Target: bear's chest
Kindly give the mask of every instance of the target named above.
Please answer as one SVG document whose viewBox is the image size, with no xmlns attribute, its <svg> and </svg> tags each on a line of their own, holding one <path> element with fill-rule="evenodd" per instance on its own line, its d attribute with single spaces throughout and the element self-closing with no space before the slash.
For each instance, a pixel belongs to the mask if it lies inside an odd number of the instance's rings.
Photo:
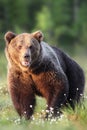
<svg viewBox="0 0 87 130">
<path fill-rule="evenodd" d="M 48 90 L 52 90 L 52 92 L 55 88 L 55 85 L 58 80 L 57 81 L 57 76 L 55 72 L 45 72 L 47 73 L 42 73 L 38 75 L 32 75 L 32 78 L 35 84 L 37 90 L 43 94 L 44 96 L 45 94 L 46 93 L 50 91 Z"/>
</svg>

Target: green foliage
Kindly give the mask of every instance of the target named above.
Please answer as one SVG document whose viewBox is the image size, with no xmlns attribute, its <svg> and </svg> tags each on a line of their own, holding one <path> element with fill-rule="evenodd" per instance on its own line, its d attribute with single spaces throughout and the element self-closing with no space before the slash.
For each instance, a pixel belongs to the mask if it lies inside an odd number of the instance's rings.
<svg viewBox="0 0 87 130">
<path fill-rule="evenodd" d="M 3 85 L 3 80 L 5 84 L 5 81 L 4 80 L 6 80 L 6 76 L 7 68 L 6 64 L 7 62 L 5 56 L 1 51 L 0 54 L 0 84 L 2 82 Z"/>
<path fill-rule="evenodd" d="M 51 33 L 52 32 L 51 29 L 53 25 L 53 22 L 51 18 L 51 15 L 48 8 L 46 7 L 48 6 L 43 6 L 42 10 L 40 11 L 42 12 L 38 12 L 37 15 L 36 20 L 37 18 L 37 23 L 35 29 L 39 28 L 38 29 L 40 30 L 41 29 L 45 36 L 45 38 L 48 42 L 49 41 L 50 44 L 54 43 L 50 40 L 54 39 Z"/>
<path fill-rule="evenodd" d="M 75 49 L 75 45 L 77 44 L 81 44 L 83 47 L 87 47 L 87 41 L 86 43 L 87 37 L 87 15 L 86 17 L 87 11 L 87 1 L 85 0 L 82 1 L 78 0 L 55 0 L 56 1 L 48 0 L 24 0 L 26 1 L 20 0 L 14 0 L 16 1 L 8 0 L 0 0 L 0 35 L 4 36 L 3 35 L 4 33 L 9 30 L 15 31 L 16 33 L 20 33 L 26 31 L 30 32 L 34 30 L 42 30 L 45 35 L 46 42 L 47 41 L 49 41 L 49 43 L 62 47 L 67 50 L 70 51 L 70 48 L 73 48 L 72 51 Z M 2 36 L 1 39 L 2 41 Z M 3 47 L 2 45 L 1 48 Z"/>
</svg>

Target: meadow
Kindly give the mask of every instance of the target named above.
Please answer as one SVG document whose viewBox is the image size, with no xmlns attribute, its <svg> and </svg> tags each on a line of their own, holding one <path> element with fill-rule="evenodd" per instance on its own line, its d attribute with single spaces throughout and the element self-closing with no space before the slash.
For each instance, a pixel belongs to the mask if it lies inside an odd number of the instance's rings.
<svg viewBox="0 0 87 130">
<path fill-rule="evenodd" d="M 81 107 L 80 105 L 80 107 L 76 105 L 76 108 L 74 112 L 70 107 L 69 109 L 65 108 L 61 111 L 63 111 L 63 113 L 59 119 L 57 120 L 54 119 L 50 120 L 47 121 L 43 119 L 44 111 L 46 107 L 46 102 L 44 99 L 37 97 L 37 105 L 33 117 L 32 115 L 32 120 L 28 121 L 23 120 L 25 119 L 20 119 L 15 110 L 13 106 L 11 101 L 10 96 L 7 89 L 7 81 L 6 77 L 7 69 L 7 63 L 3 49 L 0 53 L 0 130 L 25 130 L 23 129 L 30 130 L 65 130 L 87 130 L 87 93 L 86 95 L 87 91 L 85 87 L 85 91 L 84 100 L 83 102 Z M 87 80 L 87 69 L 86 52 L 82 51 L 81 52 L 78 48 L 78 53 L 76 53 L 73 57 L 82 67 L 85 73 L 85 76 Z M 87 87 L 87 82 L 86 85 Z"/>
</svg>

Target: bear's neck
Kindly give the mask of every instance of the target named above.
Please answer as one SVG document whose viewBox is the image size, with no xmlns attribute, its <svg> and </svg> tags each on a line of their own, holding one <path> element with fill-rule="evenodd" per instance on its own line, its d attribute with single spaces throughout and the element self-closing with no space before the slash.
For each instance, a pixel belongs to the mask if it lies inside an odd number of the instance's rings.
<svg viewBox="0 0 87 130">
<path fill-rule="evenodd" d="M 37 59 L 33 64 L 31 64 L 29 71 L 33 73 L 34 74 L 38 74 L 44 71 L 44 72 L 49 70 L 49 66 L 51 65 L 51 61 L 47 59 L 49 58 L 47 57 L 45 57 L 43 53 L 43 49 L 41 45 L 40 54 Z"/>
</svg>

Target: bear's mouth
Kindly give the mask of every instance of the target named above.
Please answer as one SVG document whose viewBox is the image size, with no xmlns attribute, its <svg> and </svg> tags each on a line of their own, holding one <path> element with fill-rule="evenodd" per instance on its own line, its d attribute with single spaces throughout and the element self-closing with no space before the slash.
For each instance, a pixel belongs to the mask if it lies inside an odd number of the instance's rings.
<svg viewBox="0 0 87 130">
<path fill-rule="evenodd" d="M 30 62 L 28 61 L 22 61 L 22 66 L 27 67 L 31 66 L 30 65 Z"/>
</svg>

